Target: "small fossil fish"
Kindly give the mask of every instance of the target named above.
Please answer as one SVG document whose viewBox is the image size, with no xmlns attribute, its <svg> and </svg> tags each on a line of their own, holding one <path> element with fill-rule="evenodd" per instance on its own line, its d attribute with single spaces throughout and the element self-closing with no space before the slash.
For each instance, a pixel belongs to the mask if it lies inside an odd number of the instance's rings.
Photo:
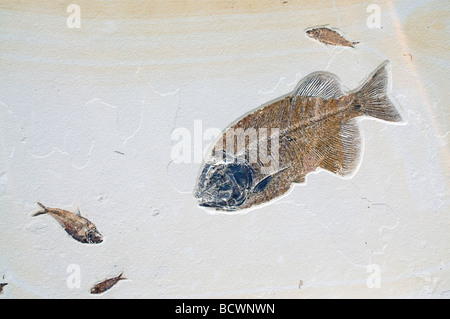
<svg viewBox="0 0 450 319">
<path fill-rule="evenodd" d="M 294 91 L 266 104 L 243 118 L 227 129 L 217 141 L 202 166 L 194 194 L 201 206 L 224 211 L 235 211 L 268 202 L 284 194 L 296 183 L 304 183 L 306 175 L 320 168 L 342 176 L 347 176 L 355 172 L 359 161 L 361 146 L 359 127 L 356 118 L 366 116 L 392 122 L 401 122 L 401 117 L 387 95 L 388 74 L 386 61 L 378 67 L 361 87 L 345 95 L 335 75 L 323 72 L 316 72 L 309 75 L 300 82 Z M 268 128 L 278 134 L 267 134 Z M 267 151 L 269 143 L 272 149 Z"/>
<path fill-rule="evenodd" d="M 122 278 L 123 272 L 118 275 L 118 276 L 111 278 L 105 280 L 93 286 L 90 291 L 91 294 L 100 294 L 108 290 L 114 286 L 118 281 L 128 279 L 123 277 Z"/>
<path fill-rule="evenodd" d="M 39 215 L 46 214 L 50 215 L 56 219 L 66 231 L 70 235 L 75 239 L 80 242 L 89 244 L 93 243 L 97 244 L 102 242 L 103 240 L 102 236 L 97 229 L 94 224 L 87 219 L 81 216 L 78 211 L 78 214 L 70 212 L 66 210 L 55 208 L 49 208 L 38 202 L 37 204 L 45 211 L 36 212 L 33 216 L 37 216 Z"/>
<path fill-rule="evenodd" d="M 318 27 L 320 28 L 315 28 L 307 30 L 306 33 L 309 37 L 328 45 L 341 46 L 346 46 L 354 48 L 354 44 L 355 45 L 359 44 L 359 42 L 352 42 L 347 40 L 336 31 L 325 27 Z"/>
<path fill-rule="evenodd" d="M 7 283 L 0 283 L 0 294 L 4 293 L 3 292 L 3 287 L 9 284 Z"/>
</svg>

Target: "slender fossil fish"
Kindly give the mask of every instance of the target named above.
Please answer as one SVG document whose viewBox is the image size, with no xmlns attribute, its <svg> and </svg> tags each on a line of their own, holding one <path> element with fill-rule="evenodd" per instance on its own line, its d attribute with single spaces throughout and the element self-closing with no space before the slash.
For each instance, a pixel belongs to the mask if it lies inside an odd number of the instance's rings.
<svg viewBox="0 0 450 319">
<path fill-rule="evenodd" d="M 73 213 L 66 210 L 55 208 L 49 208 L 38 202 L 37 204 L 44 210 L 37 212 L 32 216 L 36 216 L 46 214 L 50 215 L 55 218 L 66 231 L 70 235 L 76 240 L 82 243 L 92 244 L 93 243 L 97 244 L 102 242 L 103 240 L 102 236 L 94 224 L 87 219 L 83 217 L 79 214 Z"/>
<path fill-rule="evenodd" d="M 345 46 L 354 48 L 355 45 L 359 44 L 359 42 L 353 42 L 349 41 L 336 31 L 329 28 L 323 27 L 318 27 L 320 28 L 315 28 L 307 30 L 306 33 L 309 37 L 328 45 L 341 46 Z"/>
<path fill-rule="evenodd" d="M 377 68 L 360 88 L 343 95 L 338 79 L 333 74 L 321 72 L 312 73 L 302 80 L 293 92 L 263 106 L 249 114 L 227 129 L 219 139 L 203 164 L 194 193 L 200 205 L 218 210 L 231 211 L 247 208 L 267 202 L 284 194 L 296 183 L 304 183 L 306 175 L 320 168 L 342 176 L 348 176 L 356 170 L 359 161 L 361 146 L 360 132 L 356 118 L 363 116 L 375 118 L 390 122 L 401 122 L 401 117 L 387 95 L 388 75 L 387 60 Z M 263 152 L 270 143 L 270 154 L 265 157 Z M 264 128 L 268 128 L 278 134 L 267 134 Z"/>
<path fill-rule="evenodd" d="M 123 273 L 120 273 L 118 276 L 111 278 L 105 280 L 93 286 L 90 291 L 91 294 L 100 294 L 108 290 L 114 286 L 118 281 L 128 279 L 123 277 Z"/>
</svg>

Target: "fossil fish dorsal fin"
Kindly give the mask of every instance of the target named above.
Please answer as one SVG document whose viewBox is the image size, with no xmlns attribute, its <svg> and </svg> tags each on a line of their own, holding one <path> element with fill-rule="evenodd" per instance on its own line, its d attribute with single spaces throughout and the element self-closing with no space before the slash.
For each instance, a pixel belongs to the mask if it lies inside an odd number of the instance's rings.
<svg viewBox="0 0 450 319">
<path fill-rule="evenodd" d="M 339 81 L 333 76 L 329 74 L 321 73 L 313 73 L 302 80 L 298 87 L 293 94 L 293 104 L 297 98 L 297 97 L 302 96 L 319 97 L 327 100 L 330 99 L 337 99 L 343 95 Z"/>
</svg>

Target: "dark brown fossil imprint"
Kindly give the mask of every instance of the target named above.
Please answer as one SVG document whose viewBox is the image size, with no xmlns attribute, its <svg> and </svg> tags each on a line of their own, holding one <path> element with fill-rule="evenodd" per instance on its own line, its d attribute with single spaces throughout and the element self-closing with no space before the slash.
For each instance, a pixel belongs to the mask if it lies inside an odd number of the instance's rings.
<svg viewBox="0 0 450 319">
<path fill-rule="evenodd" d="M 0 294 L 4 293 L 3 292 L 3 287 L 9 284 L 7 283 L 0 283 Z"/>
<path fill-rule="evenodd" d="M 317 28 L 313 28 L 306 31 L 306 33 L 309 37 L 314 39 L 320 42 L 328 45 L 341 46 L 345 46 L 354 48 L 355 45 L 359 44 L 359 42 L 351 42 L 344 38 L 341 34 L 334 30 L 326 27 L 319 27 Z"/>
<path fill-rule="evenodd" d="M 56 219 L 69 235 L 71 235 L 73 238 L 82 243 L 92 244 L 93 243 L 97 244 L 102 242 L 103 240 L 102 236 L 94 224 L 87 219 L 83 217 L 79 214 L 73 213 L 69 211 L 57 208 L 49 208 L 38 202 L 37 204 L 44 210 L 37 212 L 32 216 L 36 216 L 46 214 L 50 215 Z"/>
<path fill-rule="evenodd" d="M 123 273 L 120 273 L 118 276 L 111 278 L 105 280 L 93 286 L 90 291 L 91 294 L 100 294 L 108 290 L 114 286 L 118 281 L 128 279 L 123 277 Z"/>
<path fill-rule="evenodd" d="M 200 205 L 218 210 L 231 211 L 247 208 L 267 202 L 286 193 L 294 183 L 304 183 L 306 175 L 320 168 L 342 176 L 350 175 L 356 170 L 359 161 L 361 146 L 360 132 L 356 118 L 363 116 L 375 118 L 390 122 L 399 122 L 402 118 L 389 99 L 387 92 L 388 74 L 386 61 L 377 68 L 360 88 L 344 95 L 336 77 L 329 73 L 320 72 L 312 73 L 302 80 L 294 91 L 252 112 L 227 129 L 218 140 L 202 167 L 194 194 Z M 261 146 L 271 144 L 270 155 L 263 161 Z M 265 133 L 262 128 L 276 129 L 279 133 L 274 136 Z M 259 150 L 257 160 L 249 154 L 254 154 Z"/>
</svg>

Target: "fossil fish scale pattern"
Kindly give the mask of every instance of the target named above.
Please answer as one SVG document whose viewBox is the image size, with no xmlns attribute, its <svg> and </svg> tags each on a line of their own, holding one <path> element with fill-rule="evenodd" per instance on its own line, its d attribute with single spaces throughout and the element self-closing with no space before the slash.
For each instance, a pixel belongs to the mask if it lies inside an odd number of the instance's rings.
<svg viewBox="0 0 450 319">
<path fill-rule="evenodd" d="M 339 82 L 335 75 L 322 72 L 312 73 L 302 80 L 293 92 L 270 103 L 249 114 L 227 129 L 219 139 L 203 165 L 194 194 L 201 206 L 224 211 L 233 211 L 247 208 L 270 201 L 286 193 L 294 183 L 303 183 L 307 174 L 313 172 L 319 167 L 341 176 L 345 176 L 353 173 L 358 165 L 361 147 L 361 138 L 356 118 L 363 116 L 371 117 L 391 122 L 401 122 L 401 117 L 387 95 L 388 74 L 386 61 L 377 68 L 360 88 L 347 94 L 343 93 Z M 262 145 L 268 146 L 270 163 L 275 169 L 266 169 L 268 161 L 250 160 L 249 154 L 256 151 Z M 253 139 L 251 135 L 260 132 L 262 128 L 267 129 L 267 134 L 259 134 Z M 273 129 L 279 130 L 274 138 L 269 132 Z M 229 138 L 231 130 L 237 137 L 234 141 Z M 234 144 L 234 148 L 226 147 L 227 141 Z M 247 143 L 236 143 L 240 139 L 246 139 Z M 278 152 L 273 152 L 274 141 Z"/>
</svg>

